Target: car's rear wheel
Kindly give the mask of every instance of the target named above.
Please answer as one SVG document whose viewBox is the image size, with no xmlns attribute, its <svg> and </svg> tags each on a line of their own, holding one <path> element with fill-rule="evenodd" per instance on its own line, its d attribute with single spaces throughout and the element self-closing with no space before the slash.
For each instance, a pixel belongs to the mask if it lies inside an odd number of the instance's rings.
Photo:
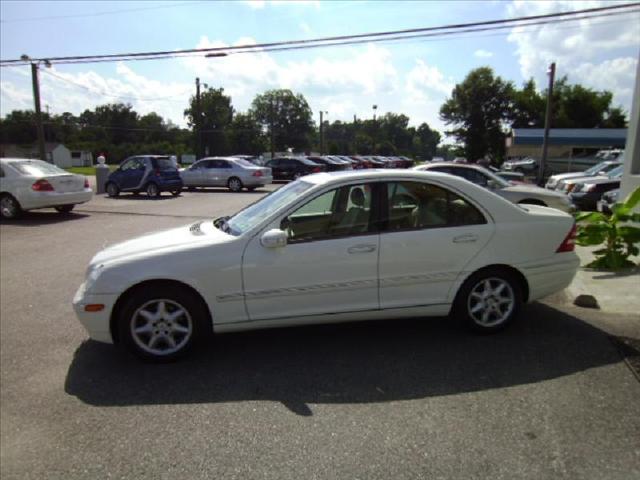
<svg viewBox="0 0 640 480">
<path fill-rule="evenodd" d="M 116 197 L 120 194 L 120 190 L 116 184 L 112 182 L 108 182 L 106 186 L 106 191 L 108 196 L 111 197 Z"/>
<path fill-rule="evenodd" d="M 71 212 L 74 209 L 75 205 L 73 204 L 68 205 L 56 206 L 55 209 L 60 213 L 66 214 Z"/>
<path fill-rule="evenodd" d="M 148 183 L 145 189 L 147 196 L 152 197 L 159 197 L 161 193 L 159 188 L 157 184 L 153 182 L 149 182 L 151 183 Z"/>
<path fill-rule="evenodd" d="M 243 185 L 240 179 L 236 177 L 231 177 L 228 181 L 227 185 L 229 189 L 233 192 L 239 192 L 243 189 Z"/>
<path fill-rule="evenodd" d="M 12 195 L 8 194 L 3 194 L 0 197 L 0 214 L 3 219 L 14 219 L 20 216 L 22 212 L 22 209 L 19 203 Z"/>
<path fill-rule="evenodd" d="M 500 269 L 492 269 L 475 273 L 465 281 L 459 291 L 454 302 L 453 314 L 465 323 L 468 327 L 477 332 L 488 333 L 498 331 L 506 327 L 516 316 L 523 302 L 522 287 L 517 277 L 509 271 Z"/>
<path fill-rule="evenodd" d="M 206 337 L 206 320 L 209 316 L 200 298 L 189 289 L 166 285 L 137 291 L 128 299 L 119 313 L 118 332 L 123 346 L 136 355 L 146 360 L 161 362 L 174 360 L 186 354 L 198 340 Z"/>
<path fill-rule="evenodd" d="M 170 192 L 172 193 L 171 194 L 175 197 L 179 196 L 181 194 L 181 190 L 174 190 Z"/>
</svg>

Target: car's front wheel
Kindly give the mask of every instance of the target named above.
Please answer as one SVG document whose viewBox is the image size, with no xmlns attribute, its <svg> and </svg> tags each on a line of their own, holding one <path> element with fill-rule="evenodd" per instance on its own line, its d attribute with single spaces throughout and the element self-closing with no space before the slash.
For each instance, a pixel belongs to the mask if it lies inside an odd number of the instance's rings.
<svg viewBox="0 0 640 480">
<path fill-rule="evenodd" d="M 491 269 L 474 274 L 465 281 L 459 291 L 454 302 L 453 314 L 474 331 L 488 333 L 494 332 L 505 328 L 516 316 L 523 302 L 522 287 L 517 277 L 510 271 L 499 269 Z"/>
<path fill-rule="evenodd" d="M 74 208 L 75 206 L 74 204 L 70 204 L 68 205 L 56 206 L 55 208 L 59 213 L 66 214 L 70 213 Z"/>
<path fill-rule="evenodd" d="M 0 216 L 4 219 L 14 219 L 20 216 L 22 209 L 18 201 L 14 197 L 9 194 L 3 194 L 0 198 Z"/>
<path fill-rule="evenodd" d="M 198 340 L 206 337 L 207 311 L 200 298 L 188 289 L 171 286 L 155 286 L 152 288 L 139 290 L 130 297 L 121 310 L 118 324 L 120 341 L 129 351 L 146 360 L 161 362 L 174 360 L 186 354 Z"/>
</svg>

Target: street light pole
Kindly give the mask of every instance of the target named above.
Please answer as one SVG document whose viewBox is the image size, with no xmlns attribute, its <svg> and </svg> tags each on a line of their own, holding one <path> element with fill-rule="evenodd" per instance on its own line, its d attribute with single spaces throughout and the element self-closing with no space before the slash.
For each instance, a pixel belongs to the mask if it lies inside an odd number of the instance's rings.
<svg viewBox="0 0 640 480">
<path fill-rule="evenodd" d="M 554 61 L 549 67 L 547 72 L 549 76 L 549 80 L 545 118 L 544 136 L 543 138 L 542 155 L 539 164 L 537 179 L 537 184 L 542 184 L 546 162 L 547 162 L 548 142 L 549 131 L 551 122 L 552 106 L 552 98 L 556 65 Z"/>
<path fill-rule="evenodd" d="M 320 155 L 324 155 L 324 134 L 323 115 L 329 113 L 326 111 L 322 111 L 321 109 L 320 114 L 320 125 L 319 129 L 320 139 Z"/>
<path fill-rule="evenodd" d="M 376 112 L 378 107 L 375 103 L 372 107 L 373 109 L 373 118 L 374 126 L 373 147 L 373 152 L 375 155 L 376 151 L 377 129 L 376 116 Z"/>
</svg>

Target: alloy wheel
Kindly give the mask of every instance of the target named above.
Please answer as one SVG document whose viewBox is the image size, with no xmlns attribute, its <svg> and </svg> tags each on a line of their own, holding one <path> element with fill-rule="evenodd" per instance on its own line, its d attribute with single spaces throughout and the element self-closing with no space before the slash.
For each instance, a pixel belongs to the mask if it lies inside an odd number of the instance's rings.
<svg viewBox="0 0 640 480">
<path fill-rule="evenodd" d="M 239 192 L 242 188 L 242 184 L 240 180 L 236 178 L 231 178 L 228 183 L 228 186 L 231 191 L 235 192 Z"/>
<path fill-rule="evenodd" d="M 494 327 L 508 320 L 515 307 L 516 303 L 515 295 L 512 287 L 506 280 L 496 277 L 489 277 L 481 280 L 472 288 L 467 300 L 467 307 L 469 315 L 474 322 L 480 326 L 485 327 Z"/>
<path fill-rule="evenodd" d="M 193 333 L 193 322 L 188 310 L 176 301 L 167 299 L 155 299 L 145 303 L 135 311 L 130 321 L 130 330 L 132 338 L 138 347 L 145 352 L 155 356 L 165 356 L 180 351 L 189 341 Z"/>
</svg>

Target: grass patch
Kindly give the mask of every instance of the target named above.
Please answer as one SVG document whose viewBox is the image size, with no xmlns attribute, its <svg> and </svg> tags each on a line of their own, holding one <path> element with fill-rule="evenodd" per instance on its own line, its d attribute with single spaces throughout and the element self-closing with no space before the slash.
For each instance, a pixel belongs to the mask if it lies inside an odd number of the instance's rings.
<svg viewBox="0 0 640 480">
<path fill-rule="evenodd" d="M 96 174 L 95 167 L 72 167 L 68 168 L 65 168 L 65 170 L 71 173 L 83 175 L 95 176 Z M 108 166 L 110 171 L 114 171 L 117 167 L 117 165 L 106 165 Z"/>
</svg>

